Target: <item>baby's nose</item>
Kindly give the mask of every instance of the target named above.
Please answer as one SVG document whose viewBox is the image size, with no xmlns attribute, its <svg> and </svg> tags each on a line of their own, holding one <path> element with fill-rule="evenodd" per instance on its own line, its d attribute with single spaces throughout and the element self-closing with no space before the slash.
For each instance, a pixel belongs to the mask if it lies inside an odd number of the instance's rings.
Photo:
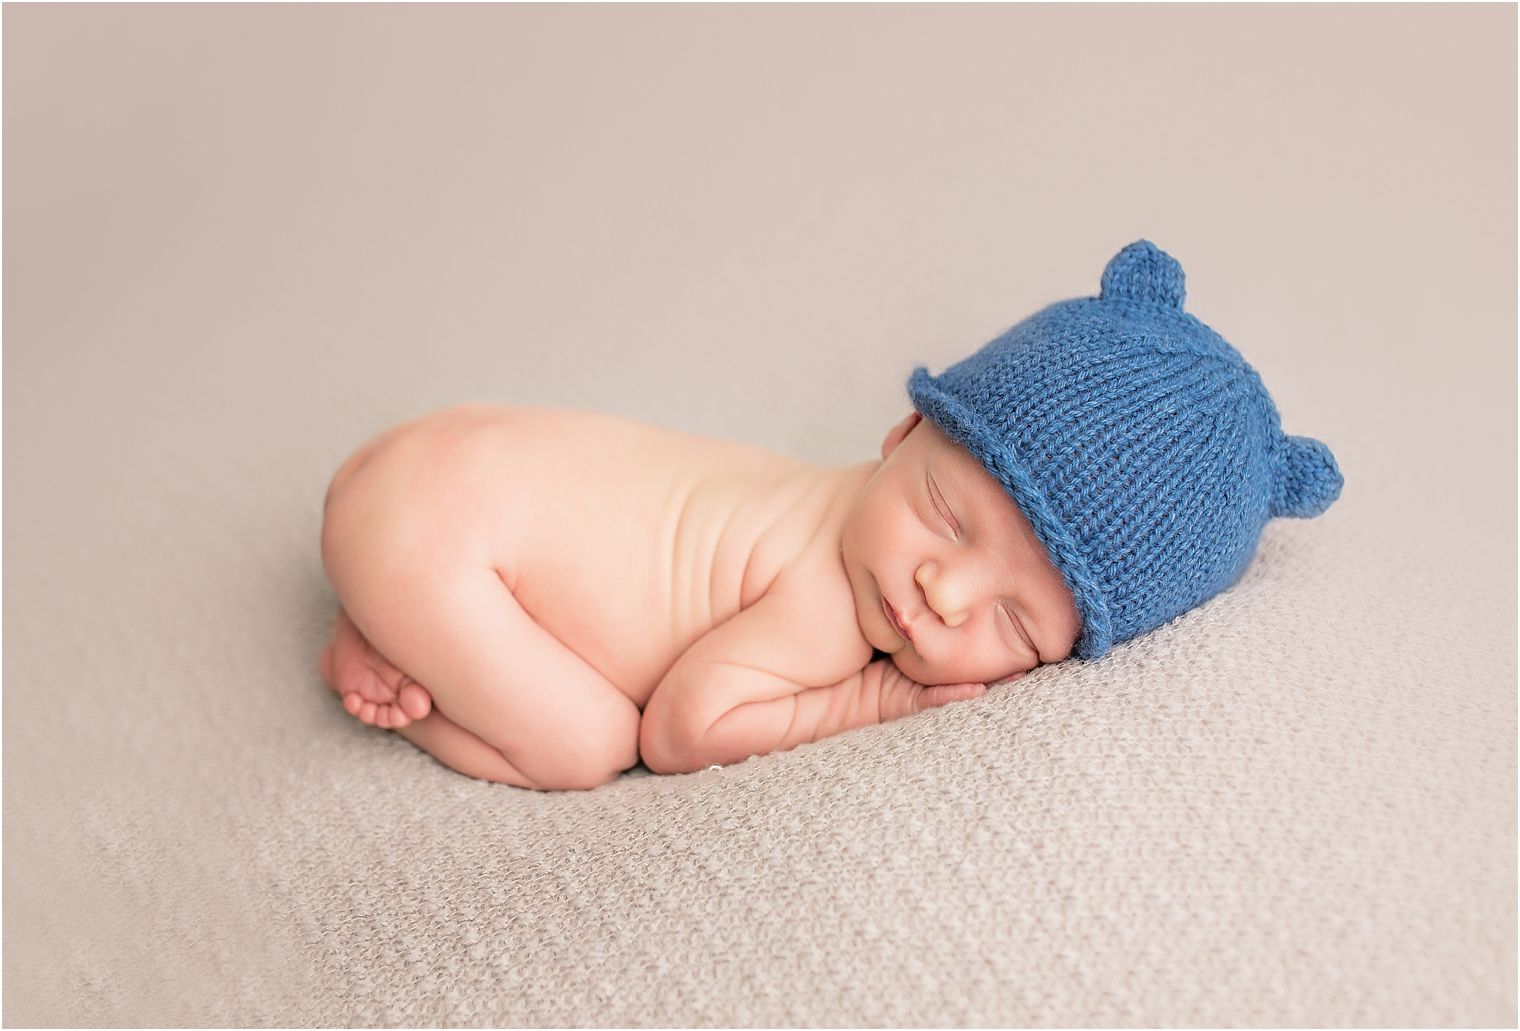
<svg viewBox="0 0 1520 1031">
<path fill-rule="evenodd" d="M 949 628 L 956 628 L 968 618 L 971 605 L 969 598 L 973 591 L 954 582 L 954 578 L 943 575 L 938 571 L 930 569 L 930 564 L 926 563 L 916 571 L 914 579 L 920 590 L 922 600 L 927 610 L 938 618 Z"/>
</svg>

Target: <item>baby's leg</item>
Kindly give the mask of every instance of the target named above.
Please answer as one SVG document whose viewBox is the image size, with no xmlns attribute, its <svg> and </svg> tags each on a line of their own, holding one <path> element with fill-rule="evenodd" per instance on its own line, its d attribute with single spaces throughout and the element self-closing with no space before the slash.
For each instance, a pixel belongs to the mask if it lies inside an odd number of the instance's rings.
<svg viewBox="0 0 1520 1031">
<path fill-rule="evenodd" d="M 452 769 L 473 778 L 531 788 L 539 787 L 510 763 L 500 751 L 450 720 L 435 708 L 427 717 L 396 728 L 396 732 Z"/>
<path fill-rule="evenodd" d="M 531 788 L 535 786 L 496 749 L 451 721 L 435 708 L 415 721 L 405 716 L 400 717 L 403 722 L 394 727 L 387 727 L 378 719 L 371 725 L 394 730 L 450 768 L 474 778 Z M 331 676 L 328 656 L 324 653 L 322 665 L 324 679 L 335 693 L 344 694 L 337 677 Z"/>
<path fill-rule="evenodd" d="M 329 577 L 352 621 L 377 651 L 425 685 L 445 719 L 500 752 L 508 769 L 520 773 L 527 786 L 543 789 L 590 788 L 609 781 L 638 761 L 639 710 L 633 702 L 586 662 L 537 624 L 521 607 L 495 570 L 465 558 L 408 559 L 406 549 L 378 549 L 353 557 L 336 550 L 325 556 Z M 454 753 L 471 746 L 442 723 L 416 733 L 417 744 L 431 751 L 430 742 Z M 404 735 L 428 722 L 431 716 L 400 730 Z M 458 769 L 448 756 L 433 754 Z"/>
</svg>

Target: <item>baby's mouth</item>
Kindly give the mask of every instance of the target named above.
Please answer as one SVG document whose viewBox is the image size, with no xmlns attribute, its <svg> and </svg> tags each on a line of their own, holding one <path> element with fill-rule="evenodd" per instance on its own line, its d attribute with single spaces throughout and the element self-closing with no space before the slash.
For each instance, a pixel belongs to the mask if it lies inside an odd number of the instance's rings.
<svg viewBox="0 0 1520 1031">
<path fill-rule="evenodd" d="M 884 613 L 896 631 L 903 639 L 912 642 L 911 632 L 905 627 L 888 600 L 883 596 L 882 601 Z"/>
</svg>

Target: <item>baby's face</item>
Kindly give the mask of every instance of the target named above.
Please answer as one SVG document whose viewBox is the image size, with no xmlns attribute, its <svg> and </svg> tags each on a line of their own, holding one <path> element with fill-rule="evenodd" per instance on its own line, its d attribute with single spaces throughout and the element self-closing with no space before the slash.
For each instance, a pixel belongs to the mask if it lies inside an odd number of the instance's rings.
<svg viewBox="0 0 1520 1031">
<path fill-rule="evenodd" d="M 979 461 L 916 412 L 894 427 L 883 443 L 883 462 L 861 493 L 843 528 L 842 551 L 862 631 L 874 648 L 887 652 L 904 675 L 923 684 L 990 682 L 1069 656 L 1080 632 L 1080 617 L 1072 595 L 1020 509 Z M 884 607 L 884 599 L 907 629 L 907 637 L 897 631 Z"/>
</svg>

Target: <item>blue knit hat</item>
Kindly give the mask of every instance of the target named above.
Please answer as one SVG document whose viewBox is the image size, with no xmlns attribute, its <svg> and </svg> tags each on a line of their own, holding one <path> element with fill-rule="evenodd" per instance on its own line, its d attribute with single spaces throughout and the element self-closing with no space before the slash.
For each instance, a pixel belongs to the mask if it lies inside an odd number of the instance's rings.
<svg viewBox="0 0 1520 1031">
<path fill-rule="evenodd" d="M 1234 584 L 1249 566 L 1265 523 L 1273 517 L 1313 517 L 1325 511 L 1341 492 L 1343 480 L 1332 452 L 1320 440 L 1283 434 L 1277 409 L 1255 370 L 1223 338 L 1183 309 L 1184 271 L 1175 259 L 1144 239 L 1123 248 L 1102 271 L 1100 295 L 1055 303 L 1037 312 L 934 378 L 920 365 L 906 383 L 914 408 L 981 461 L 1020 507 L 1074 596 L 1083 624 L 1073 655 L 1087 661 L 1188 611 Z"/>
</svg>

